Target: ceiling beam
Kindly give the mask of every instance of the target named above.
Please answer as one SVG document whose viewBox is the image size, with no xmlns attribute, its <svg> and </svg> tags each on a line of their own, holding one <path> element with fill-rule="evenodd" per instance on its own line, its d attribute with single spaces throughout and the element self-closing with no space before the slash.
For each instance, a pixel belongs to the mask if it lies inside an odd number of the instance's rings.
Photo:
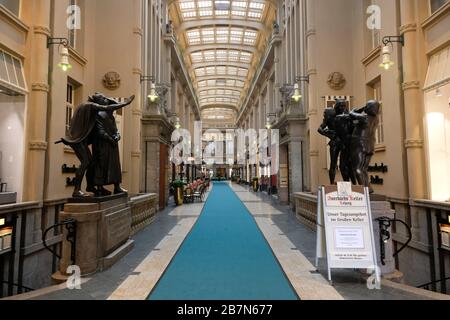
<svg viewBox="0 0 450 320">
<path fill-rule="evenodd" d="M 223 98 L 232 99 L 238 101 L 240 100 L 240 96 L 228 95 L 223 95 L 215 94 L 217 95 L 212 95 L 200 96 L 199 94 L 199 100 L 202 100 L 210 98 Z"/>
<path fill-rule="evenodd" d="M 197 51 L 214 50 L 214 49 L 223 50 L 228 50 L 232 49 L 240 51 L 247 51 L 252 53 L 256 53 L 257 52 L 257 48 L 255 46 L 238 44 L 233 44 L 229 43 L 231 44 L 211 44 L 195 45 L 191 45 L 186 48 L 185 51 L 186 54 L 190 54 Z"/>
<path fill-rule="evenodd" d="M 182 22 L 176 29 L 177 33 L 185 31 L 192 28 L 197 28 L 219 26 L 227 26 L 236 27 L 251 28 L 259 30 L 265 30 L 266 32 L 266 27 L 263 23 L 255 21 L 240 19 L 228 19 L 212 18 L 210 19 L 201 19 L 186 21 Z"/>
<path fill-rule="evenodd" d="M 229 66 L 234 67 L 248 69 L 246 70 L 250 69 L 251 65 L 250 63 L 229 62 L 203 62 L 201 63 L 195 63 L 191 65 L 192 69 L 195 69 L 205 67 L 212 67 Z"/>
<path fill-rule="evenodd" d="M 224 103 L 222 104 L 206 104 L 201 106 L 200 109 L 202 111 L 210 109 L 219 109 L 217 108 L 224 109 L 228 109 L 238 112 L 238 107 L 234 105 Z"/>
<path fill-rule="evenodd" d="M 209 86 L 205 87 L 199 87 L 197 88 L 197 92 L 199 92 L 211 90 L 230 90 L 234 91 L 243 92 L 243 88 L 242 87 L 230 86 Z"/>
<path fill-rule="evenodd" d="M 231 87 L 225 88 L 227 87 L 203 87 L 199 89 L 197 89 L 199 97 L 201 92 L 206 92 L 210 90 L 226 90 L 240 93 L 241 95 L 242 91 L 243 90 L 239 90 L 239 88 L 235 87 Z"/>
<path fill-rule="evenodd" d="M 222 79 L 231 80 L 237 80 L 245 82 L 247 79 L 247 77 L 234 76 L 224 75 L 214 75 L 212 76 L 205 76 L 197 77 L 196 75 L 196 81 L 194 82 L 198 83 L 199 81 L 216 80 Z"/>
</svg>

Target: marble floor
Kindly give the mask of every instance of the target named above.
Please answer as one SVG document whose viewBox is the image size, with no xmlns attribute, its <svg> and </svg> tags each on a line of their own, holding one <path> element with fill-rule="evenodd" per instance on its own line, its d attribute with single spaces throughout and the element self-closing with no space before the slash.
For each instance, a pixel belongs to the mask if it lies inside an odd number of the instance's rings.
<svg viewBox="0 0 450 320">
<path fill-rule="evenodd" d="M 334 282 L 332 287 L 325 279 L 325 268 L 321 265 L 318 272 L 314 266 L 315 252 L 315 233 L 298 222 L 289 207 L 279 205 L 275 198 L 264 193 L 252 193 L 248 187 L 231 184 L 232 189 L 251 213 L 295 291 L 302 300 L 406 300 L 445 299 L 446 296 L 389 282 L 384 280 L 381 290 L 371 290 L 367 288 L 364 275 L 357 271 L 337 271 L 333 274 Z M 10 298 L 16 300 L 20 299 L 49 300 L 142 300 L 146 299 L 172 260 L 177 251 L 193 227 L 202 211 L 204 203 L 189 204 L 178 207 L 171 203 L 169 207 L 159 213 L 152 224 L 132 238 L 135 240 L 135 248 L 127 255 L 112 267 L 89 278 L 84 278 L 80 290 L 68 290 L 64 284 L 43 289 Z"/>
</svg>

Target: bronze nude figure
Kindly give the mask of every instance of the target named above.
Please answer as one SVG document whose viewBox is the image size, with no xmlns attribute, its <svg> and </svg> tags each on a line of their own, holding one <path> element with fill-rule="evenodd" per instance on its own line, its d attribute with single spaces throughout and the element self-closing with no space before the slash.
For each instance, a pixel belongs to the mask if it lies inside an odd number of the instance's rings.
<svg viewBox="0 0 450 320">
<path fill-rule="evenodd" d="M 362 185 L 369 188 L 370 193 L 373 193 L 369 178 L 368 171 L 371 159 L 375 152 L 376 136 L 376 132 L 379 122 L 378 115 L 380 111 L 380 102 L 372 100 L 367 103 L 367 105 L 360 109 L 352 111 L 350 115 L 355 124 L 352 136 L 351 147 L 351 163 L 354 175 L 359 185 Z"/>
<path fill-rule="evenodd" d="M 120 188 L 121 177 L 120 166 L 120 160 L 117 166 L 118 156 L 112 152 L 108 152 L 107 156 L 105 148 L 100 147 L 100 143 L 106 143 L 101 128 L 103 122 L 101 119 L 107 113 L 108 123 L 104 124 L 106 133 L 112 133 L 112 139 L 116 145 L 120 136 L 114 136 L 116 128 L 112 123 L 114 117 L 111 118 L 113 112 L 131 104 L 134 99 L 133 95 L 122 104 L 100 93 L 96 93 L 88 98 L 88 102 L 84 103 L 77 107 L 71 120 L 69 132 L 67 136 L 56 143 L 63 143 L 73 149 L 81 164 L 76 173 L 75 180 L 75 187 L 73 193 L 73 197 L 85 197 L 88 195 L 80 190 L 83 179 L 86 173 L 87 186 L 86 191 L 97 196 L 104 195 L 103 185 L 111 184 L 115 184 L 115 193 L 126 191 Z M 96 169 L 111 165 L 111 167 L 105 172 L 111 176 L 98 179 L 97 175 L 102 175 Z M 93 155 L 89 148 L 90 145 L 93 145 Z M 108 155 L 113 156 L 114 160 L 107 159 Z M 113 165 L 109 161 L 115 162 Z M 102 162 L 96 165 L 98 161 Z"/>
<path fill-rule="evenodd" d="M 334 108 L 327 108 L 324 112 L 324 119 L 322 124 L 317 131 L 322 135 L 330 139 L 329 145 L 330 149 L 330 161 L 329 176 L 331 184 L 335 184 L 336 172 L 339 158 L 339 167 L 344 180 L 345 181 L 354 181 L 350 164 L 350 157 L 349 150 L 351 133 L 353 128 L 351 119 L 347 110 L 346 100 L 337 99 Z"/>
<path fill-rule="evenodd" d="M 375 150 L 375 138 L 376 132 L 379 122 L 378 115 L 380 111 L 380 106 L 379 102 L 372 100 L 368 102 L 366 106 L 354 110 L 349 113 L 346 108 L 346 101 L 337 99 L 333 109 L 327 108 L 324 113 L 324 120 L 317 132 L 329 138 L 330 156 L 331 161 L 329 171 L 330 183 L 335 185 L 335 180 L 338 158 L 339 160 L 339 168 L 344 181 L 351 181 L 354 185 L 358 184 L 368 187 L 370 192 L 373 193 L 369 178 L 368 171 L 371 159 Z"/>
</svg>

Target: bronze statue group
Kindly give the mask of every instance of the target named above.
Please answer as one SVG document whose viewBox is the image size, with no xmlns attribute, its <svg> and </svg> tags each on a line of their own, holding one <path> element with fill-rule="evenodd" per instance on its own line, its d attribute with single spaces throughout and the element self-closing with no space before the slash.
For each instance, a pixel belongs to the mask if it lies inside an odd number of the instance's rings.
<svg viewBox="0 0 450 320">
<path fill-rule="evenodd" d="M 329 145 L 330 149 L 330 164 L 329 175 L 331 184 L 335 184 L 337 167 L 339 162 L 339 168 L 344 181 L 350 181 L 355 185 L 357 184 L 368 187 L 370 192 L 373 193 L 370 183 L 368 172 L 371 159 L 375 151 L 376 137 L 376 132 L 379 122 L 380 102 L 371 100 L 364 107 L 350 111 L 348 110 L 346 101 L 337 99 L 334 108 L 329 108 L 325 109 L 323 122 L 318 130 L 320 134 L 330 139 Z"/>
<path fill-rule="evenodd" d="M 73 197 L 85 197 L 91 194 L 97 197 L 112 195 L 104 186 L 114 185 L 114 194 L 127 193 L 120 185 L 122 181 L 119 148 L 120 134 L 118 130 L 114 116 L 114 112 L 131 104 L 135 96 L 130 97 L 124 103 L 120 103 L 99 93 L 89 97 L 88 102 L 82 104 L 76 109 L 71 121 L 68 136 L 55 143 L 63 143 L 73 149 L 81 164 L 76 173 Z M 325 109 L 323 122 L 318 130 L 320 134 L 330 139 L 329 143 L 331 162 L 329 171 L 330 183 L 335 184 L 338 163 L 343 180 L 368 187 L 372 191 L 368 174 L 368 168 L 375 149 L 375 137 L 379 122 L 380 103 L 373 100 L 369 101 L 366 106 L 349 112 L 346 101 L 337 99 L 334 107 Z M 86 174 L 87 184 L 86 193 L 81 190 L 82 181 Z"/>
<path fill-rule="evenodd" d="M 131 97 L 123 103 L 119 103 L 113 99 L 107 97 L 100 93 L 97 93 L 89 97 L 88 102 L 81 104 L 75 111 L 70 123 L 70 128 L 67 136 L 56 143 L 63 143 L 72 148 L 79 159 L 81 163 L 76 173 L 73 197 L 85 197 L 90 195 L 81 191 L 81 187 L 84 176 L 86 175 L 87 185 L 86 192 L 90 193 L 97 197 L 112 195 L 112 193 L 103 187 L 109 185 L 114 185 L 114 195 L 128 192 L 120 187 L 122 180 L 119 150 L 118 144 L 121 138 L 115 121 L 114 112 L 132 103 L 134 96 Z"/>
</svg>

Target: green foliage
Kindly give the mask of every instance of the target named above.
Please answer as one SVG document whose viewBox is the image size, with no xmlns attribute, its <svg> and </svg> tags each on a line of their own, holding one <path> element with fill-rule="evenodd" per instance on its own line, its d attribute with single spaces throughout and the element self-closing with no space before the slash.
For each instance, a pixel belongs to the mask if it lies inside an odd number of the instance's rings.
<svg viewBox="0 0 450 320">
<path fill-rule="evenodd" d="M 183 181 L 179 180 L 176 180 L 172 182 L 172 186 L 175 188 L 180 187 L 182 187 L 186 185 Z"/>
</svg>

